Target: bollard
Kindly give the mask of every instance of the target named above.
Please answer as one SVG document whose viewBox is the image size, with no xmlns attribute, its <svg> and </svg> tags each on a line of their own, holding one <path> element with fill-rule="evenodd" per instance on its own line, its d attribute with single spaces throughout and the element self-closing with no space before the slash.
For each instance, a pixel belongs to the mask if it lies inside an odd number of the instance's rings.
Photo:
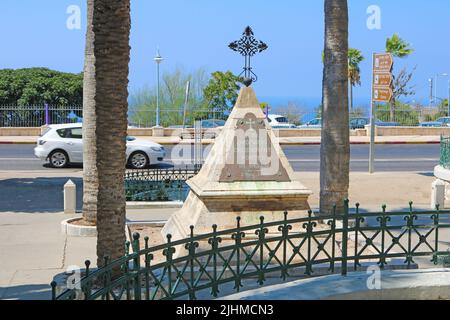
<svg viewBox="0 0 450 320">
<path fill-rule="evenodd" d="M 67 214 L 75 214 L 76 212 L 76 186 L 71 179 L 64 186 L 64 213 Z"/>
<path fill-rule="evenodd" d="M 445 208 L 445 183 L 441 180 L 438 179 L 432 183 L 431 209 L 435 210 L 438 204 L 441 209 Z"/>
</svg>

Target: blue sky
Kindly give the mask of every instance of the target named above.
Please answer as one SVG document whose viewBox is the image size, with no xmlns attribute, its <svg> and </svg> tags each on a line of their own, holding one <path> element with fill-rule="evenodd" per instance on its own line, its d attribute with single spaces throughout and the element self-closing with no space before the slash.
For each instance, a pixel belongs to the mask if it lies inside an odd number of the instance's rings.
<svg viewBox="0 0 450 320">
<path fill-rule="evenodd" d="M 169 71 L 180 65 L 186 70 L 194 70 L 201 67 L 211 71 L 218 70 L 240 72 L 243 62 L 241 57 L 227 48 L 228 43 L 239 38 L 246 25 L 251 25 L 257 37 L 269 44 L 269 50 L 254 59 L 253 65 L 260 79 L 255 85 L 259 97 L 296 97 L 302 99 L 320 99 L 322 74 L 321 53 L 323 46 L 323 0 L 287 0 L 283 1 L 243 0 L 132 0 L 132 56 L 130 70 L 130 92 L 146 85 L 155 85 L 156 79 L 153 58 L 158 44 L 165 59 L 162 70 Z M 350 16 L 350 46 L 362 50 L 367 60 L 361 64 L 363 85 L 355 90 L 356 99 L 363 101 L 370 96 L 371 52 L 383 51 L 386 38 L 396 32 L 411 43 L 416 51 L 410 58 L 396 61 L 396 71 L 405 66 L 411 68 L 418 65 L 414 80 L 417 93 L 416 100 L 428 101 L 428 78 L 437 73 L 450 72 L 450 43 L 448 39 L 450 0 L 421 1 L 417 0 L 349 0 Z M 2 44 L 0 68 L 17 68 L 39 66 L 70 72 L 81 72 L 83 65 L 86 5 L 84 0 L 0 0 L 0 40 Z M 68 5 L 78 5 L 81 9 L 81 30 L 70 30 L 65 26 L 68 16 L 66 12 Z M 369 30 L 366 25 L 368 17 L 366 10 L 371 5 L 378 5 L 381 10 L 381 30 Z M 447 97 L 448 78 L 440 78 L 438 85 L 438 97 Z"/>
</svg>

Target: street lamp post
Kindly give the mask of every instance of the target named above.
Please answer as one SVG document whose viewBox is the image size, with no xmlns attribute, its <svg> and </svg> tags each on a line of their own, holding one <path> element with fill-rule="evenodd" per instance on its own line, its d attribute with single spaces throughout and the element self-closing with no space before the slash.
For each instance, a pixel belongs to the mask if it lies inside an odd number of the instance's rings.
<svg viewBox="0 0 450 320">
<path fill-rule="evenodd" d="M 434 103 L 434 100 L 433 95 L 434 97 L 433 90 L 433 78 L 430 78 L 429 80 L 430 88 L 429 105 L 430 109 L 432 107 Z"/>
<path fill-rule="evenodd" d="M 155 62 L 157 66 L 157 94 L 156 113 L 156 127 L 160 127 L 160 65 L 163 61 L 164 60 L 161 56 L 158 47 L 157 52 L 157 53 L 154 59 Z"/>
<path fill-rule="evenodd" d="M 438 106 L 438 78 L 441 77 L 446 77 L 449 75 L 446 73 L 437 73 L 435 77 L 435 83 L 434 88 L 435 92 L 434 96 L 435 106 Z"/>
<path fill-rule="evenodd" d="M 447 99 L 448 109 L 448 115 L 450 118 L 450 80 L 448 80 L 448 95 Z"/>
</svg>

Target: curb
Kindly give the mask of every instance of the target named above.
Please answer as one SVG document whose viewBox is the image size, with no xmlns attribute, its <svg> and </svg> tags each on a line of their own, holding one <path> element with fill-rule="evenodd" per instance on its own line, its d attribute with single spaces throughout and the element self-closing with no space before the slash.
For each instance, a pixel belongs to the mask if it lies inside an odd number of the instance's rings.
<svg viewBox="0 0 450 320">
<path fill-rule="evenodd" d="M 147 209 L 179 209 L 183 206 L 183 202 L 181 201 L 169 201 L 165 202 L 127 202 L 126 205 L 126 209 L 144 210 Z"/>
<path fill-rule="evenodd" d="M 81 226 L 70 224 L 75 221 L 80 220 L 79 216 L 78 218 L 73 218 L 67 219 L 61 222 L 61 233 L 68 236 L 73 237 L 96 237 L 97 235 L 97 228 L 94 226 Z"/>
<path fill-rule="evenodd" d="M 0 145 L 35 145 L 36 143 L 37 142 L 19 141 L 0 141 Z"/>
</svg>

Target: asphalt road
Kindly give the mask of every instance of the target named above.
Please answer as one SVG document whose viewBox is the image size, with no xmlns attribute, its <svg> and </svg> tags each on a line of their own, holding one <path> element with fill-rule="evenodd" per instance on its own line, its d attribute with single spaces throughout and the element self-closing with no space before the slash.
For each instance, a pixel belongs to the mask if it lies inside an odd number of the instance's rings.
<svg viewBox="0 0 450 320">
<path fill-rule="evenodd" d="M 439 163 L 439 145 L 376 145 L 376 160 L 375 169 L 379 172 L 402 172 L 406 171 L 425 172 L 430 172 Z M 33 154 L 34 145 L 0 145 L 0 171 L 28 171 L 57 170 L 48 167 L 45 162 L 35 158 Z M 284 146 L 284 151 L 295 171 L 314 172 L 319 171 L 320 165 L 320 146 Z M 351 170 L 354 172 L 368 172 L 369 145 L 352 145 L 351 150 Z M 172 166 L 172 147 L 167 147 L 168 154 L 166 166 Z M 81 166 L 76 165 L 71 168 L 59 170 L 60 172 L 65 171 L 72 172 L 76 169 L 81 169 Z M 179 157 L 174 155 L 174 159 Z"/>
</svg>

